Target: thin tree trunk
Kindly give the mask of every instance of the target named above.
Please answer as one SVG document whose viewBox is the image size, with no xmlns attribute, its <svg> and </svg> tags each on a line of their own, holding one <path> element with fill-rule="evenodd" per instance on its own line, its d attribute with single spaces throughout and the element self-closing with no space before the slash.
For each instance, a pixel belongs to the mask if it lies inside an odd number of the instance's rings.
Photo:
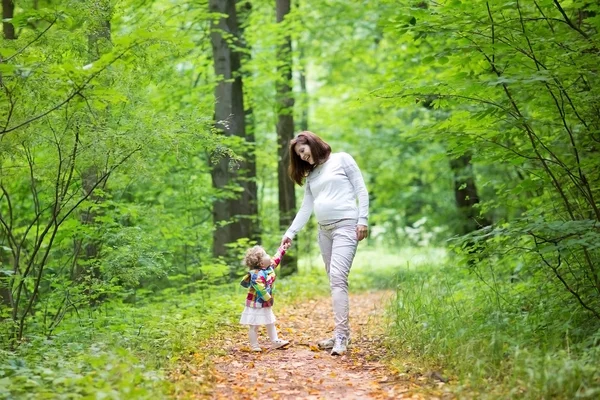
<svg viewBox="0 0 600 400">
<path fill-rule="evenodd" d="M 454 187 L 455 201 L 458 211 L 460 219 L 455 229 L 456 234 L 464 235 L 491 224 L 485 217 L 480 217 L 477 209 L 473 206 L 479 203 L 479 197 L 475 182 L 475 178 L 471 161 L 472 155 L 468 152 L 456 158 L 450 159 L 450 166 L 454 179 Z M 431 110 L 433 107 L 432 103 L 435 98 L 433 95 L 421 102 L 422 107 Z"/>
<path fill-rule="evenodd" d="M 12 292 L 10 275 L 0 272 L 0 304 L 8 307 L 12 310 L 14 306 Z M 9 19 L 14 17 L 14 4 L 12 0 L 2 0 L 3 12 L 3 19 Z M 10 40 L 15 40 L 15 35 L 14 26 L 9 22 L 3 22 L 3 31 L 5 39 Z M 0 248 L 0 265 L 3 269 L 7 269 L 12 264 L 6 250 Z M 4 245 L 7 239 L 3 234 L 3 230 L 0 230 L 0 246 Z M 0 74 L 0 88 L 2 88 L 2 77 Z M 0 62 L 2 62 L 1 57 Z"/>
<path fill-rule="evenodd" d="M 463 235 L 474 231 L 491 223 L 484 218 L 479 216 L 479 211 L 474 207 L 479 201 L 471 160 L 471 154 L 465 154 L 457 158 L 450 160 L 450 166 L 454 176 L 454 186 L 455 200 L 461 219 L 457 228 L 458 233 Z"/>
<path fill-rule="evenodd" d="M 240 53 L 234 50 L 235 46 L 230 46 L 223 34 L 231 35 L 238 41 L 240 30 L 237 17 L 235 0 L 209 0 L 209 8 L 211 12 L 227 15 L 212 22 L 211 39 L 215 74 L 218 80 L 215 90 L 215 111 L 214 116 L 216 128 L 226 135 L 243 137 L 246 141 L 245 115 L 242 78 L 240 73 L 241 65 Z M 230 156 L 224 155 L 211 171 L 213 187 L 219 191 L 232 184 L 243 187 L 243 191 L 236 198 L 220 199 L 213 204 L 213 220 L 215 227 L 213 238 L 213 253 L 215 257 L 227 255 L 227 244 L 242 238 L 248 238 L 254 235 L 254 224 L 256 205 L 256 183 L 250 171 L 254 160 L 254 152 L 247 152 L 244 161 L 237 166 L 232 166 Z"/>
<path fill-rule="evenodd" d="M 300 95 L 298 99 L 300 101 L 294 105 L 298 105 L 300 109 L 298 113 L 300 119 L 298 123 L 299 127 L 299 131 L 305 131 L 309 130 L 309 98 L 306 80 L 306 68 L 304 48 L 302 44 L 297 42 L 299 55 L 299 68 L 298 72 L 299 78 Z M 313 251 L 314 241 L 312 238 L 316 232 L 316 222 L 314 218 L 310 218 L 303 231 L 303 237 L 310 237 L 305 242 L 300 250 L 300 246 L 297 251 L 301 251 L 305 254 L 311 255 Z M 312 260 L 311 256 L 308 260 Z"/>
<path fill-rule="evenodd" d="M 295 191 L 294 184 L 287 174 L 287 168 L 290 158 L 288 144 L 294 135 L 294 121 L 293 114 L 294 100 L 292 92 L 292 50 L 291 37 L 286 34 L 279 45 L 277 53 L 278 63 L 278 79 L 276 87 L 277 95 L 277 107 L 278 119 L 276 128 L 278 139 L 278 157 L 279 219 L 279 226 L 282 231 L 289 227 L 295 214 Z M 276 0 L 276 22 L 281 24 L 290 11 L 290 0 Z M 298 271 L 297 258 L 289 256 L 285 261 L 285 269 L 290 273 Z"/>
<path fill-rule="evenodd" d="M 299 81 L 301 97 L 301 102 L 300 118 L 299 125 L 300 131 L 305 131 L 309 130 L 309 123 L 308 119 L 309 111 L 309 102 L 307 86 L 306 81 L 306 65 L 304 61 L 304 51 L 302 45 L 299 52 L 299 56 L 301 67 L 299 73 Z"/>
<path fill-rule="evenodd" d="M 247 194 L 249 198 L 248 208 L 247 212 L 249 217 L 253 218 L 250 223 L 250 239 L 259 243 L 261 242 L 260 233 L 259 213 L 258 206 L 259 202 L 258 197 L 256 159 L 255 119 L 252 104 L 250 100 L 250 106 L 245 105 L 245 117 L 246 139 L 250 146 L 246 154 L 247 171 Z M 238 10 L 240 13 L 239 23 L 240 31 L 240 44 L 246 51 L 240 55 L 241 59 L 241 65 L 245 65 L 246 63 L 250 63 L 251 54 L 251 48 L 245 39 L 245 29 L 250 16 L 252 12 L 252 5 L 250 0 L 244 2 L 242 10 Z M 242 82 L 245 77 L 250 76 L 250 73 L 242 71 Z M 241 1 L 237 0 L 238 4 Z"/>
<path fill-rule="evenodd" d="M 112 47 L 111 38 L 111 27 L 110 20 L 112 13 L 112 6 L 110 0 L 91 0 L 90 5 L 90 18 L 92 18 L 88 35 L 88 62 L 92 63 L 96 61 Z M 87 241 L 80 240 L 75 243 L 75 264 L 74 279 L 79 279 L 84 275 L 89 275 L 94 278 L 99 278 L 100 274 L 98 267 L 88 261 L 97 259 L 100 251 L 101 242 L 93 238 Z M 99 203 L 103 201 L 102 197 L 94 190 L 98 181 L 101 172 L 97 166 L 90 166 L 82 172 L 82 188 L 86 196 L 94 203 Z M 96 211 L 89 208 L 81 213 L 80 221 L 83 225 L 87 225 L 93 227 L 98 216 Z M 81 259 L 86 261 L 85 266 L 81 266 L 76 260 Z"/>
<path fill-rule="evenodd" d="M 14 310 L 14 301 L 13 299 L 10 274 L 0 271 L 0 306 L 4 306 L 9 308 L 10 310 Z M 7 251 L 3 249 L 0 249 L 0 269 L 7 271 L 9 270 L 9 266 L 12 264 L 10 259 L 7 255 Z M 5 246 L 4 239 L 3 235 L 0 235 L 0 246 Z M 0 320 L 2 320 L 2 316 L 0 314 Z"/>
<path fill-rule="evenodd" d="M 12 19 L 14 15 L 14 0 L 2 0 L 3 14 L 3 20 Z M 10 22 L 3 22 L 3 32 L 5 39 L 11 40 L 15 39 L 15 32 L 14 25 Z"/>
</svg>

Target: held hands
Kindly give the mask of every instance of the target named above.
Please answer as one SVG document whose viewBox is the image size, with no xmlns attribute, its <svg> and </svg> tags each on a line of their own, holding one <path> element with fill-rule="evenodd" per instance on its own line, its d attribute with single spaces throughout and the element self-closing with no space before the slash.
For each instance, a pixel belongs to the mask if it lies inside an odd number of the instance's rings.
<svg viewBox="0 0 600 400">
<path fill-rule="evenodd" d="M 362 241 L 364 239 L 368 236 L 368 227 L 364 225 L 357 225 L 356 230 L 357 237 L 358 241 Z"/>
<path fill-rule="evenodd" d="M 286 236 L 285 235 L 282 239 L 280 246 L 285 248 L 284 249 L 287 251 L 288 248 L 291 247 L 292 241 L 293 240 Z M 288 247 L 285 247 L 286 246 Z"/>
</svg>

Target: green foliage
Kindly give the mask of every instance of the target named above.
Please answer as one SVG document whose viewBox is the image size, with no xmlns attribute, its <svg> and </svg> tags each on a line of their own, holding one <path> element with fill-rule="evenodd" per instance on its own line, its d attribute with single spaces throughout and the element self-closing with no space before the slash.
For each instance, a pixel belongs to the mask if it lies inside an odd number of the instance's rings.
<svg viewBox="0 0 600 400">
<path fill-rule="evenodd" d="M 202 288 L 179 285 L 154 293 L 137 289 L 135 305 L 118 301 L 105 302 L 100 308 L 79 313 L 71 312 L 50 338 L 32 335 L 13 352 L 0 351 L 3 361 L 0 365 L 0 393 L 3 397 L 34 398 L 90 397 L 102 396 L 113 398 L 133 397 L 137 398 L 168 397 L 179 390 L 179 383 L 170 382 L 168 374 L 181 362 L 198 354 L 205 357 L 203 344 L 216 335 L 227 335 L 238 320 L 247 291 L 237 283 Z M 277 304 L 282 305 L 328 295 L 329 286 L 323 267 L 311 267 L 307 259 L 302 261 L 300 274 L 287 278 L 279 278 L 276 284 Z M 398 259 L 414 259 L 420 256 L 414 250 L 383 257 L 378 253 L 364 249 L 352 273 L 353 287 L 368 290 L 384 287 L 384 279 L 376 279 L 375 276 L 389 276 L 389 271 Z"/>
<path fill-rule="evenodd" d="M 597 365 L 600 355 L 597 350 L 598 337 L 595 325 L 567 295 L 555 296 L 551 286 L 539 286 L 535 280 L 511 279 L 511 265 L 500 261 L 494 265 L 476 266 L 471 272 L 454 268 L 453 263 L 442 266 L 427 265 L 416 269 L 402 269 L 397 276 L 398 286 L 397 295 L 392 307 L 391 347 L 398 364 L 407 359 L 419 360 L 423 367 L 443 368 L 456 383 L 452 388 L 459 394 L 484 398 L 595 398 L 599 390 Z"/>
<path fill-rule="evenodd" d="M 27 398 L 95 397 L 121 398 L 126 397 L 140 398 L 165 397 L 177 388 L 168 379 L 166 372 L 176 367 L 178 361 L 196 352 L 203 342 L 232 322 L 238 303 L 231 301 L 236 294 L 230 285 L 194 295 L 165 291 L 150 304 L 139 307 L 132 307 L 120 302 L 107 303 L 100 309 L 77 315 L 72 313 L 50 339 L 33 336 L 13 353 L 4 352 L 0 366 L 0 378 L 3 383 L 1 394 L 7 397 Z"/>
<path fill-rule="evenodd" d="M 597 394 L 596 340 L 600 308 L 598 278 L 598 169 L 598 84 L 595 53 L 598 46 L 598 22 L 595 6 L 582 2 L 482 2 L 445 1 L 441 2 L 383 1 L 396 7 L 378 21 L 383 34 L 378 46 L 387 50 L 382 65 L 394 68 L 395 78 L 372 86 L 374 99 L 396 113 L 420 107 L 403 135 L 422 145 L 419 153 L 432 154 L 435 145 L 452 158 L 471 156 L 481 200 L 477 209 L 493 222 L 493 226 L 450 241 L 457 255 L 454 268 L 432 271 L 422 279 L 406 274 L 406 289 L 401 281 L 396 318 L 398 336 L 407 349 L 457 373 L 465 385 L 474 385 L 495 397 L 593 397 Z M 497 391 L 490 390 L 487 378 L 500 383 Z M 457 222 L 454 217 L 444 222 L 449 226 Z"/>
<path fill-rule="evenodd" d="M 276 101 L 277 47 L 287 34 L 294 40 L 295 118 L 331 143 L 334 151 L 348 151 L 358 160 L 371 195 L 369 248 L 395 249 L 387 255 L 361 250 L 351 278 L 352 290 L 398 287 L 392 342 L 404 350 L 458 375 L 465 394 L 471 388 L 499 397 L 595 397 L 598 391 L 599 257 L 599 131 L 597 58 L 599 21 L 597 5 L 581 1 L 421 1 L 405 0 L 298 2 L 284 23 L 275 25 L 272 1 L 236 2 L 243 20 L 243 75 L 248 128 L 255 135 L 255 144 L 215 134 L 212 124 L 215 80 L 209 35 L 212 16 L 206 2 L 122 1 L 17 2 L 13 23 L 18 39 L 0 43 L 0 350 L 1 396 L 131 395 L 139 398 L 175 390 L 161 372 L 235 317 L 232 296 L 241 295 L 240 289 L 222 285 L 243 273 L 241 264 L 212 258 L 213 202 L 239 195 L 240 187 L 212 188 L 211 166 L 226 154 L 234 171 L 249 147 L 256 149 L 260 233 L 263 246 L 274 252 L 282 237 L 277 214 Z M 327 285 L 316 254 L 315 227 L 311 220 L 292 248 L 308 273 L 279 282 L 279 297 L 291 299 L 300 293 L 327 294 Z M 463 237 L 453 237 L 464 222 L 454 199 L 461 176 L 449 166 L 452 160 L 469 155 L 480 201 L 474 210 L 493 224 Z M 453 249 L 452 267 L 419 267 L 444 257 L 437 250 L 425 258 L 402 247 L 448 244 Z M 230 246 L 241 257 L 251 240 L 244 238 Z"/>
<path fill-rule="evenodd" d="M 52 9 L 16 9 L 14 22 L 19 29 L 17 40 L 3 42 L 1 107 L 0 182 L 0 242 L 5 250 L 0 258 L 3 272 L 0 289 L 8 290 L 10 298 L 3 296 L 0 308 L 12 321 L 2 321 L 4 346 L 15 346 L 30 326 L 33 335 L 41 325 L 43 334 L 52 333 L 66 314 L 142 285 L 154 287 L 168 284 L 163 279 L 167 272 L 181 271 L 198 279 L 212 280 L 212 275 L 201 275 L 201 265 L 209 265 L 211 204 L 215 199 L 231 194 L 212 192 L 208 173 L 210 162 L 224 153 L 232 154 L 241 144 L 215 136 L 211 127 L 212 101 L 205 96 L 201 102 L 190 99 L 211 85 L 208 81 L 191 89 L 185 78 L 196 77 L 193 69 L 187 68 L 197 36 L 181 36 L 169 10 L 162 26 L 156 25 L 156 20 L 141 18 L 134 23 L 128 18 L 143 13 L 136 1 L 122 2 L 117 6 L 107 2 L 68 2 Z M 207 24 L 208 12 L 203 9 L 193 13 L 199 24 Z"/>
<path fill-rule="evenodd" d="M 32 343 L 37 350 L 46 353 L 42 359 L 36 359 L 31 357 L 27 359 L 19 358 L 13 355 L 6 355 L 5 362 L 0 368 L 0 396 L 7 398 L 38 399 L 43 398 L 120 398 L 124 396 L 142 399 L 154 398 L 159 393 L 166 394 L 167 384 L 156 371 L 147 371 L 146 366 L 124 349 L 108 349 L 102 344 L 96 344 L 84 349 L 79 345 L 65 345 L 61 348 L 38 341 Z"/>
</svg>

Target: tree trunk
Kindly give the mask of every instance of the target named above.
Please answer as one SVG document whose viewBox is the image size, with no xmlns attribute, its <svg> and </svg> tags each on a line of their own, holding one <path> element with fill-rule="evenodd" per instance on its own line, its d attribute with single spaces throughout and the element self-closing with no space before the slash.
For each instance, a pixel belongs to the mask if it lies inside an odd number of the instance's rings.
<svg viewBox="0 0 600 400">
<path fill-rule="evenodd" d="M 454 185 L 455 201 L 458 211 L 460 220 L 455 230 L 457 234 L 464 235 L 486 226 L 492 225 L 485 217 L 479 216 L 479 212 L 473 206 L 479 202 L 479 197 L 475 183 L 475 179 L 471 162 L 472 154 L 468 152 L 456 158 L 450 159 L 450 167 L 454 177 Z M 429 96 L 421 102 L 421 106 L 430 110 L 434 108 L 432 104 L 436 97 L 434 96 Z M 426 2 L 424 4 L 426 9 Z"/>
<path fill-rule="evenodd" d="M 209 7 L 211 12 L 227 15 L 212 22 L 211 39 L 215 74 L 218 80 L 215 90 L 215 111 L 214 116 L 216 128 L 226 135 L 243 137 L 246 141 L 245 118 L 242 78 L 240 74 L 241 64 L 240 52 L 234 50 L 235 46 L 228 43 L 222 32 L 233 36 L 234 40 L 239 40 L 240 30 L 237 17 L 235 0 L 209 0 Z M 246 152 L 244 161 L 237 166 L 232 166 L 230 156 L 224 155 L 211 171 L 213 187 L 220 192 L 233 183 L 244 190 L 236 198 L 220 199 L 213 204 L 213 220 L 215 227 L 213 238 L 213 253 L 215 257 L 227 255 L 227 244 L 242 238 L 254 237 L 254 224 L 256 205 L 256 184 L 249 170 L 254 162 L 254 152 Z"/>
<path fill-rule="evenodd" d="M 7 251 L 3 249 L 0 249 L 0 306 L 9 308 L 10 310 L 14 310 L 14 302 L 12 292 L 11 276 L 9 274 L 9 268 L 12 264 L 10 259 L 7 255 Z M 5 246 L 4 239 L 3 235 L 0 234 L 0 246 Z M 2 317 L 0 313 L 0 320 L 2 320 Z"/>
<path fill-rule="evenodd" d="M 11 276 L 0 271 L 0 304 L 13 309 L 14 305 L 12 293 Z M 3 19 L 13 18 L 14 14 L 14 4 L 12 0 L 2 0 L 3 12 Z M 10 40 L 15 40 L 15 35 L 14 26 L 8 22 L 3 22 L 3 31 L 5 39 Z M 7 269 L 12 264 L 6 250 L 0 248 L 0 269 Z M 3 230 L 0 230 L 0 246 L 9 247 L 4 244 L 8 241 L 3 232 Z M 2 87 L 2 77 L 0 74 L 0 87 Z M 2 62 L 1 57 L 0 62 Z"/>
<path fill-rule="evenodd" d="M 454 186 L 455 200 L 461 219 L 457 228 L 457 233 L 463 235 L 474 231 L 484 226 L 490 225 L 490 223 L 485 217 L 480 217 L 477 209 L 473 206 L 479 202 L 479 198 L 476 186 L 471 160 L 471 154 L 467 153 L 455 159 L 450 159 L 450 166 L 454 176 Z"/>
<path fill-rule="evenodd" d="M 298 69 L 300 94 L 294 106 L 300 108 L 297 114 L 299 117 L 298 125 L 299 127 L 299 131 L 305 131 L 309 130 L 309 98 L 306 79 L 306 65 L 304 53 L 304 47 L 301 42 L 297 42 L 299 57 L 299 71 Z M 302 252 L 302 254 L 312 254 L 315 242 L 313 238 L 316 234 L 317 226 L 315 218 L 310 218 L 303 230 L 301 234 L 303 238 L 308 238 L 308 240 L 303 240 L 302 247 L 297 246 L 297 252 Z"/>
<path fill-rule="evenodd" d="M 88 62 L 92 63 L 96 61 L 112 47 L 111 38 L 111 26 L 110 21 L 112 14 L 112 6 L 110 0 L 90 0 L 90 26 L 88 34 Z M 90 261 L 98 258 L 101 244 L 98 240 L 92 238 L 87 241 L 80 240 L 75 245 L 75 269 L 73 273 L 73 279 L 82 279 L 82 275 L 87 275 L 96 278 L 100 278 L 100 272 L 96 264 Z M 99 203 L 103 201 L 102 197 L 93 192 L 97 182 L 101 173 L 98 167 L 93 165 L 86 168 L 82 173 L 82 188 L 85 196 L 89 195 L 88 199 L 94 203 Z M 96 211 L 89 208 L 81 213 L 80 221 L 83 225 L 94 226 L 98 216 Z M 85 266 L 81 266 L 76 260 L 81 259 L 86 261 Z"/>
<path fill-rule="evenodd" d="M 292 47 L 290 35 L 285 35 L 277 48 L 278 68 L 278 79 L 276 87 L 277 97 L 277 109 L 278 119 L 276 128 L 278 139 L 278 180 L 279 202 L 279 226 L 282 231 L 288 228 L 292 221 L 295 213 L 295 191 L 294 184 L 287 174 L 287 168 L 290 158 L 288 146 L 289 142 L 294 136 L 294 121 L 293 114 L 294 100 L 292 92 Z M 276 22 L 281 24 L 290 11 L 290 0 L 276 0 Z M 284 266 L 288 273 L 297 272 L 297 258 L 290 256 L 286 257 Z"/>
<path fill-rule="evenodd" d="M 300 112 L 299 131 L 305 131 L 309 130 L 309 123 L 308 119 L 309 109 L 309 100 L 307 87 L 306 80 L 306 64 L 304 60 L 304 51 L 303 46 L 300 46 L 299 55 L 300 62 L 299 81 L 301 97 L 300 108 L 301 108 Z"/>
<path fill-rule="evenodd" d="M 3 20 L 13 18 L 14 14 L 14 0 L 2 0 L 3 14 Z M 15 32 L 14 25 L 10 22 L 3 22 L 3 32 L 5 39 L 11 40 L 15 39 Z"/>
<path fill-rule="evenodd" d="M 94 278 L 99 278 L 99 270 L 93 263 L 89 263 L 89 260 L 93 260 L 97 258 L 99 252 L 100 244 L 96 239 L 92 239 L 85 241 L 81 240 L 76 243 L 75 254 L 75 260 L 81 259 L 86 261 L 85 266 L 76 263 L 77 267 L 74 276 L 75 279 L 79 279 L 84 275 L 88 275 Z M 89 195 L 88 199 L 94 203 L 98 203 L 102 201 L 101 197 L 92 192 L 96 183 L 99 178 L 99 170 L 95 167 L 89 167 L 83 172 L 82 181 L 82 188 L 85 195 Z M 80 219 L 82 225 L 94 226 L 97 215 L 96 211 L 89 208 L 82 212 Z"/>
<path fill-rule="evenodd" d="M 247 176 L 247 191 L 249 199 L 247 214 L 251 217 L 255 216 L 250 222 L 250 239 L 259 243 L 261 242 L 258 206 L 259 202 L 258 197 L 257 178 L 255 136 L 255 121 L 253 108 L 251 105 L 245 108 L 245 120 L 246 138 L 247 142 L 251 144 L 246 154 Z M 246 1 L 243 6 L 244 7 L 240 12 L 239 26 L 240 28 L 240 44 L 246 51 L 240 55 L 240 63 L 243 65 L 250 62 L 251 54 L 251 48 L 245 39 L 244 32 L 252 11 L 252 5 L 250 1 Z M 242 72 L 242 82 L 245 77 L 252 75 L 247 72 Z"/>
</svg>

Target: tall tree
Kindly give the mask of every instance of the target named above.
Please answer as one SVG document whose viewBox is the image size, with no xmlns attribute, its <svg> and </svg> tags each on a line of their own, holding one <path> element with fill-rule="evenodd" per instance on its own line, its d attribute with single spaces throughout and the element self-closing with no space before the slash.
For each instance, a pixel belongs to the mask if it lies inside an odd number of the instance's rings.
<svg viewBox="0 0 600 400">
<path fill-rule="evenodd" d="M 203 274 L 200 258 L 207 254 L 203 246 L 211 243 L 210 217 L 213 194 L 202 151 L 229 145 L 213 135 L 204 123 L 204 117 L 212 113 L 213 101 L 182 101 L 173 87 L 188 88 L 190 82 L 181 77 L 196 71 L 176 70 L 165 59 L 180 57 L 181 42 L 191 43 L 180 36 L 175 47 L 145 46 L 153 41 L 147 29 L 130 26 L 137 4 L 110 15 L 112 1 L 89 0 L 58 5 L 53 13 L 16 9 L 16 18 L 28 16 L 21 41 L 4 40 L 0 94 L 0 281 L 5 297 L 0 312 L 3 318 L 10 310 L 10 321 L 0 321 L 0 345 L 18 346 L 21 338 L 30 333 L 48 337 L 70 312 L 84 309 L 98 292 L 107 297 L 116 288 L 137 286 L 141 278 L 148 280 L 148 272 L 167 265 L 162 255 L 167 252 L 175 257 L 168 265 L 178 265 L 181 242 L 194 243 L 190 231 L 202 233 L 194 252 L 196 270 Z M 87 244 L 102 243 L 92 265 L 84 261 Z M 71 268 L 80 270 L 86 278 L 98 271 L 102 280 L 72 279 Z M 162 74 L 162 89 L 153 94 L 147 89 L 155 84 L 158 71 Z M 80 256 L 74 253 L 72 238 L 83 239 Z M 160 33 L 159 43 L 175 32 L 165 27 Z M 196 19 L 209 22 L 205 5 Z M 109 175 L 113 177 L 109 197 L 104 187 Z M 175 112 L 155 113 L 156 104 Z M 200 217 L 198 222 L 185 220 L 193 212 Z M 205 83 L 202 94 L 211 93 L 213 86 Z M 82 223 L 91 210 L 94 223 Z M 188 183 L 197 178 L 202 182 L 192 188 Z M 98 197 L 103 200 L 99 207 L 93 206 Z M 192 199 L 193 209 L 183 202 Z M 18 67 L 31 73 L 20 75 Z M 146 221 L 160 230 L 144 226 Z M 111 43 L 111 36 L 115 37 L 115 48 Z M 139 159 L 133 154 L 145 152 Z M 65 16 L 54 20 L 53 15 Z"/>
<path fill-rule="evenodd" d="M 110 21 L 113 11 L 113 7 L 110 0 L 93 0 L 88 3 L 90 17 L 88 21 L 89 25 L 87 36 L 88 36 L 88 62 L 92 63 L 97 60 L 112 47 L 111 38 L 111 26 Z M 100 243 L 94 239 L 85 241 L 83 240 L 78 240 L 75 245 L 74 269 L 73 274 L 75 278 L 79 279 L 84 269 L 77 261 L 80 259 L 85 260 L 85 264 L 90 266 L 86 274 L 98 278 L 99 274 L 98 268 L 94 266 L 94 261 L 98 256 L 100 249 Z M 102 197 L 96 189 L 97 183 L 102 172 L 97 165 L 91 165 L 82 172 L 82 188 L 84 196 L 88 197 L 92 203 L 96 204 L 102 201 Z M 81 221 L 83 225 L 94 226 L 97 215 L 97 212 L 92 205 L 82 212 L 81 217 Z"/>
<path fill-rule="evenodd" d="M 241 56 L 238 45 L 240 34 L 240 28 L 237 17 L 235 0 L 209 0 L 209 8 L 211 12 L 223 14 L 212 21 L 211 32 L 214 70 L 216 75 L 214 119 L 216 128 L 227 136 L 236 136 L 246 141 L 245 113 L 242 77 L 240 73 L 241 65 Z M 230 154 L 224 154 L 214 166 L 211 172 L 213 187 L 221 192 L 230 191 L 232 184 L 242 188 L 242 192 L 235 196 L 220 197 L 213 203 L 213 220 L 215 227 L 213 238 L 213 256 L 223 256 L 227 255 L 227 244 L 239 239 L 253 236 L 256 211 L 256 186 L 248 171 L 248 160 L 254 159 L 254 151 L 245 150 L 242 155 L 245 159 L 235 162 Z"/>
<path fill-rule="evenodd" d="M 255 144 L 256 140 L 255 131 L 255 119 L 253 107 L 245 102 L 245 117 L 246 139 L 250 146 L 246 156 L 247 174 L 248 179 L 246 183 L 249 198 L 248 209 L 248 216 L 253 217 L 250 229 L 249 238 L 260 242 L 260 226 L 258 217 L 258 201 L 257 176 L 256 153 Z M 241 46 L 245 51 L 241 54 L 240 65 L 244 66 L 250 62 L 252 49 L 245 37 L 245 30 L 249 23 L 250 17 L 252 13 L 252 5 L 251 0 L 237 0 L 238 12 L 240 14 L 239 23 L 240 31 L 239 42 Z M 248 72 L 242 74 L 242 80 L 252 75 Z"/>
<path fill-rule="evenodd" d="M 600 275 L 598 271 L 598 224 L 600 217 L 598 171 L 598 129 L 599 124 L 597 60 L 598 22 L 584 16 L 596 12 L 597 5 L 587 2 L 562 2 L 550 1 L 501 3 L 488 1 L 441 3 L 431 3 L 429 8 L 411 8 L 411 18 L 405 19 L 404 8 L 390 19 L 388 33 L 400 43 L 408 43 L 406 34 L 414 35 L 415 39 L 405 50 L 421 62 L 405 79 L 388 86 L 385 91 L 404 105 L 429 95 L 437 98 L 434 109 L 441 110 L 439 122 L 420 132 L 428 132 L 426 138 L 443 137 L 452 153 L 464 158 L 455 165 L 457 170 L 473 161 L 485 175 L 479 181 L 487 194 L 492 193 L 479 207 L 494 214 L 493 241 L 487 241 L 483 249 L 491 254 L 513 254 L 525 263 L 531 271 L 545 271 L 558 297 L 569 292 L 571 305 L 577 305 L 600 320 Z M 465 237 L 465 241 L 482 242 L 491 237 L 489 230 Z M 500 268 L 492 258 L 482 265 Z M 404 1 L 403 6 L 411 7 L 412 1 Z M 509 172 L 508 176 L 499 175 L 498 171 Z"/>
<path fill-rule="evenodd" d="M 292 47 L 291 38 L 286 28 L 278 30 L 282 33 L 277 50 L 277 60 L 278 79 L 276 84 L 277 100 L 277 126 L 276 126 L 278 141 L 278 181 L 279 203 L 279 224 L 281 229 L 285 229 L 291 224 L 295 211 L 295 191 L 294 184 L 286 173 L 290 158 L 288 144 L 294 134 L 294 120 L 293 115 L 294 99 L 292 91 Z M 276 20 L 278 24 L 282 24 L 285 18 L 290 12 L 291 4 L 290 0 L 276 0 Z M 286 264 L 291 272 L 297 271 L 297 259 L 293 257 L 287 257 Z"/>
<path fill-rule="evenodd" d="M 8 258 L 8 253 L 3 249 L 7 248 L 5 242 L 8 239 L 1 234 L 4 231 L 0 231 L 0 257 L 0 304 L 5 305 L 12 308 L 13 304 L 12 292 L 10 288 L 9 280 L 10 276 L 8 272 L 4 272 L 3 265 L 8 266 L 11 264 Z M 12 19 L 14 15 L 14 2 L 11 0 L 3 0 L 2 4 L 3 10 L 3 31 L 5 39 L 10 40 L 15 40 L 15 35 L 14 26 L 5 20 Z M 8 88 L 3 83 L 1 73 L 0 75 L 0 88 L 8 93 Z M 0 63 L 2 62 L 2 58 L 0 56 Z"/>
</svg>

